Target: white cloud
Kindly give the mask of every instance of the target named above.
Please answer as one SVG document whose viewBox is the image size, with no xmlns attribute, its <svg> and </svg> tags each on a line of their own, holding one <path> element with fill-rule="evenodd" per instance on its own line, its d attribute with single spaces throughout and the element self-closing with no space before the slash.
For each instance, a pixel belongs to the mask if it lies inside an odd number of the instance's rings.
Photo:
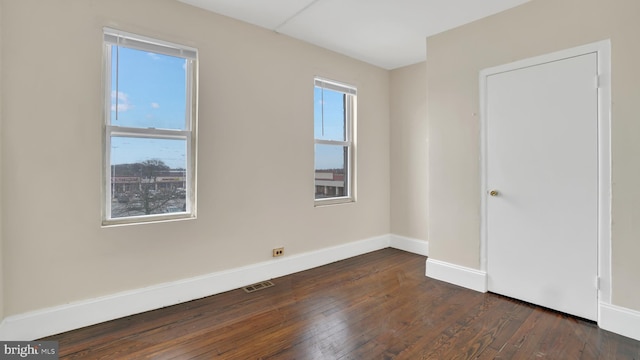
<svg viewBox="0 0 640 360">
<path fill-rule="evenodd" d="M 149 53 L 146 54 L 152 59 L 155 60 L 160 60 L 161 58 L 158 54 L 149 52 Z"/>
<path fill-rule="evenodd" d="M 118 100 L 128 101 L 128 94 L 119 91 L 118 90 L 117 95 Z M 112 91 L 111 95 L 112 99 L 115 99 L 116 97 L 116 91 Z"/>
<path fill-rule="evenodd" d="M 116 91 L 112 91 L 111 96 L 112 101 L 111 110 L 114 111 L 123 112 L 130 110 L 134 107 L 130 102 L 126 93 L 121 92 L 117 92 L 117 97 L 116 95 Z M 115 105 L 117 100 L 117 106 Z"/>
<path fill-rule="evenodd" d="M 151 105 L 152 108 L 156 109 L 160 108 L 160 105 L 158 103 L 154 102 L 152 102 Z"/>
</svg>

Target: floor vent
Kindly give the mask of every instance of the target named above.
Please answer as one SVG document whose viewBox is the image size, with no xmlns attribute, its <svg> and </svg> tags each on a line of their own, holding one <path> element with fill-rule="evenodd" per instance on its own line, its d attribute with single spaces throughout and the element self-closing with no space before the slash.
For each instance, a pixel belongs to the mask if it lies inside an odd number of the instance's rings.
<svg viewBox="0 0 640 360">
<path fill-rule="evenodd" d="M 275 284 L 270 281 L 264 281 L 262 282 L 250 285 L 243 287 L 243 290 L 247 293 L 251 293 L 260 290 L 270 287 L 275 286 L 273 285 Z"/>
</svg>

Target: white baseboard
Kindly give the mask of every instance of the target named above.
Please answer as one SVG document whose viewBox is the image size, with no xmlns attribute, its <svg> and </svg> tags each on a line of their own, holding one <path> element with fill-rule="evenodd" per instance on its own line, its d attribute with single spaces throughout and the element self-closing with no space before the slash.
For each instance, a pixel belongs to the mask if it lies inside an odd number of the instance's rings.
<svg viewBox="0 0 640 360">
<path fill-rule="evenodd" d="M 424 240 L 420 240 L 401 236 L 392 234 L 390 236 L 390 247 L 424 256 L 428 256 L 429 251 L 428 242 Z"/>
<path fill-rule="evenodd" d="M 436 260 L 429 258 L 426 263 L 426 275 L 429 277 L 480 292 L 487 292 L 487 276 L 486 272 Z M 598 326 L 605 330 L 640 341 L 640 312 L 630 309 L 609 304 L 599 303 L 599 315 Z"/>
<path fill-rule="evenodd" d="M 429 258 L 426 262 L 426 276 L 480 292 L 487 292 L 487 276 L 486 272 L 436 260 Z"/>
<path fill-rule="evenodd" d="M 427 242 L 387 235 L 372 238 L 301 254 L 284 257 L 242 267 L 177 281 L 157 285 L 63 305 L 7 317 L 0 324 L 0 340 L 6 341 L 19 340 L 32 340 L 131 315 L 188 301 L 224 292 L 262 281 L 283 276 L 389 247 L 395 247 L 402 250 L 422 254 L 428 247 Z"/>
<path fill-rule="evenodd" d="M 605 330 L 640 341 L 640 312 L 626 308 L 620 307 L 614 305 L 601 303 L 599 306 L 599 319 L 598 323 L 599 327 Z"/>
<path fill-rule="evenodd" d="M 127 316 L 192 300 L 232 290 L 250 284 L 298 272 L 385 248 L 391 247 L 425 256 L 428 255 L 428 242 L 395 235 L 385 235 L 364 240 L 242 267 L 201 276 L 124 292 L 8 317 L 0 323 L 0 341 L 31 340 Z M 480 271 L 428 258 L 426 265 L 426 276 L 481 292 L 487 292 L 486 272 Z M 640 312 L 608 304 L 600 304 L 599 325 L 603 329 L 640 341 Z"/>
</svg>

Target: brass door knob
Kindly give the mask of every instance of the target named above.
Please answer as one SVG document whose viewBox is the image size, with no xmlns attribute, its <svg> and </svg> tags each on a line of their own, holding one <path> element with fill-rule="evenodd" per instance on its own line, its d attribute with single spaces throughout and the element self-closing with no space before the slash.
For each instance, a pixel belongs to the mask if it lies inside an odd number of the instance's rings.
<svg viewBox="0 0 640 360">
<path fill-rule="evenodd" d="M 495 197 L 499 195 L 499 192 L 496 190 L 492 190 L 488 193 L 492 196 Z"/>
</svg>

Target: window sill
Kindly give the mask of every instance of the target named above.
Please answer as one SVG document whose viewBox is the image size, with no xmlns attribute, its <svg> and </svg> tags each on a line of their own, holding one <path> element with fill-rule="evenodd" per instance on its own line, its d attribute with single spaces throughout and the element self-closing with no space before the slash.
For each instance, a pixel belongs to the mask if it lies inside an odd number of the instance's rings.
<svg viewBox="0 0 640 360">
<path fill-rule="evenodd" d="M 178 213 L 180 214 L 165 215 L 167 214 L 152 215 L 131 217 L 127 218 L 107 219 L 102 221 L 102 227 L 104 228 L 124 226 L 131 225 L 137 225 L 159 223 L 172 222 L 177 221 L 192 220 L 196 219 L 196 215 L 188 213 Z"/>
<path fill-rule="evenodd" d="M 314 201 L 314 207 L 321 207 L 335 205 L 348 204 L 355 203 L 355 199 L 351 197 L 338 197 L 334 198 L 316 199 Z"/>
</svg>

